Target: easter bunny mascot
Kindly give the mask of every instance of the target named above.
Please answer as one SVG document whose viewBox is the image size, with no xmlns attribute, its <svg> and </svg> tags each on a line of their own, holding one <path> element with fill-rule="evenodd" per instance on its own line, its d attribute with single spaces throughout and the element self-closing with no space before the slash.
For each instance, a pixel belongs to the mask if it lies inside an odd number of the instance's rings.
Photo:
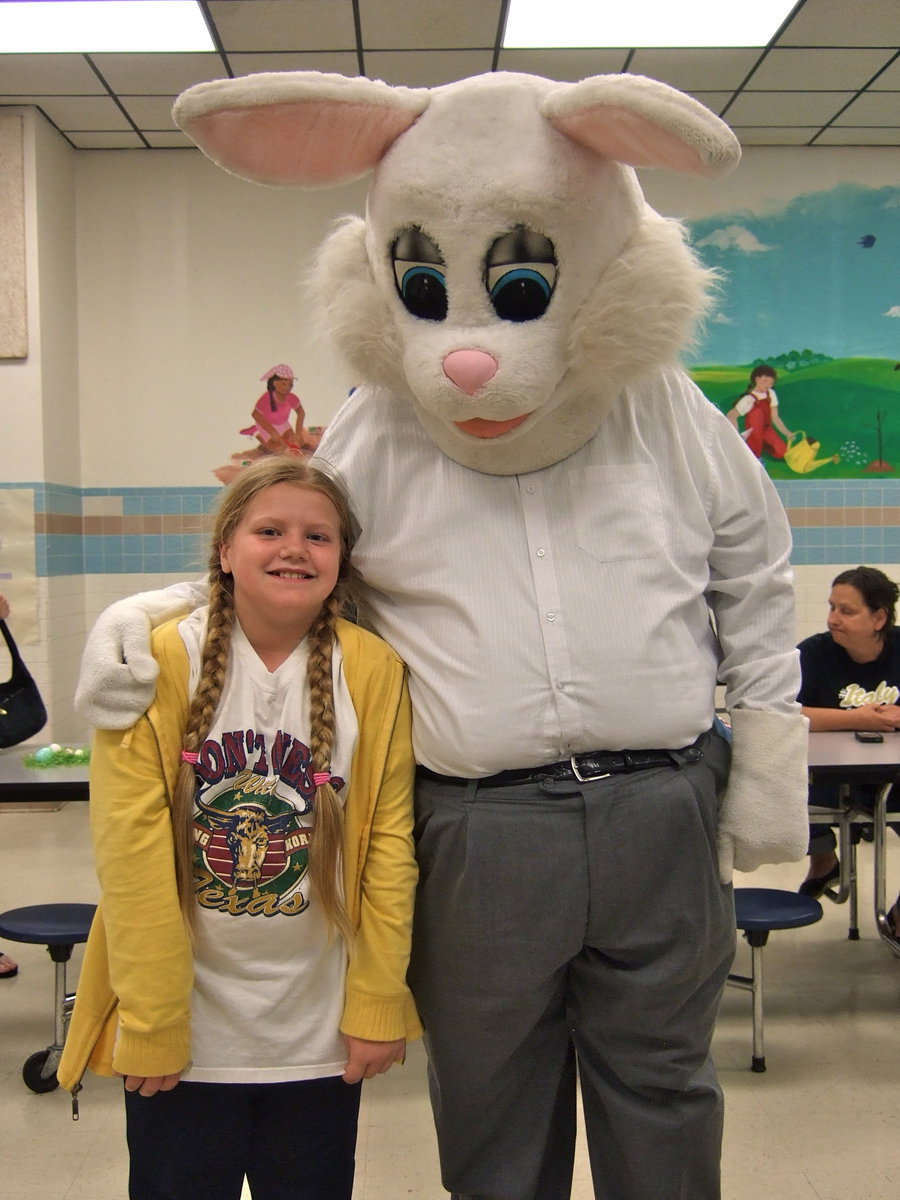
<svg viewBox="0 0 900 1200">
<path fill-rule="evenodd" d="M 740 153 L 731 131 L 697 102 L 657 82 L 624 74 L 566 84 L 502 72 L 425 90 L 308 72 L 203 83 L 178 99 L 175 119 L 219 166 L 260 184 L 326 186 L 374 171 L 365 219 L 345 219 L 323 245 L 311 281 L 326 322 L 360 384 L 329 426 L 317 456 L 345 479 L 361 530 L 353 553 L 373 625 L 409 663 L 417 763 L 416 832 L 420 873 L 411 982 L 425 1025 L 444 1184 L 455 1196 L 493 1200 L 564 1200 L 571 1192 L 577 1077 L 580 1082 L 596 1196 L 608 1200 L 716 1200 L 723 1102 L 708 1053 L 714 1020 L 734 948 L 731 870 L 800 858 L 806 852 L 806 725 L 798 707 L 789 529 L 771 483 L 725 418 L 676 365 L 712 283 L 685 245 L 680 226 L 648 208 L 632 167 L 658 167 L 710 176 L 734 166 Z M 96 724 L 126 725 L 154 691 L 145 631 L 197 593 L 184 585 L 112 605 L 87 642 L 80 707 Z M 716 682 L 722 683 L 734 737 L 730 747 L 714 722 Z"/>
</svg>

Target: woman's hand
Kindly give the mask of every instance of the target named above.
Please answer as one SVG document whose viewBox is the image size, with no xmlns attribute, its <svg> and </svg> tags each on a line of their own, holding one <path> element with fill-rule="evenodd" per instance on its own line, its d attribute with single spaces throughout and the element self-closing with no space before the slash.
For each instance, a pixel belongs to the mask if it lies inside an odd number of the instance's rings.
<svg viewBox="0 0 900 1200">
<path fill-rule="evenodd" d="M 180 1073 L 162 1076 L 144 1077 L 129 1075 L 125 1076 L 125 1089 L 130 1092 L 138 1092 L 141 1096 L 149 1097 L 159 1092 L 171 1091 L 180 1082 Z"/>
<path fill-rule="evenodd" d="M 874 705 L 873 707 L 876 720 L 880 723 L 876 727 L 880 730 L 894 731 L 900 728 L 900 706 L 894 705 Z"/>
<path fill-rule="evenodd" d="M 387 1071 L 398 1061 L 402 1061 L 405 1055 L 406 1044 L 405 1039 L 384 1042 L 378 1041 L 370 1041 L 343 1034 L 348 1054 L 348 1062 L 342 1077 L 344 1081 L 351 1084 Z"/>
</svg>

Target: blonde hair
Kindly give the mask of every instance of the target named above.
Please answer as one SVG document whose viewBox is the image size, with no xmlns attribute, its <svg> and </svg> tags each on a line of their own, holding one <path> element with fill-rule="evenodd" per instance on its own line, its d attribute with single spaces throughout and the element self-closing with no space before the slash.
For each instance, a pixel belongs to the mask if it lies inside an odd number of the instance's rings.
<svg viewBox="0 0 900 1200">
<path fill-rule="evenodd" d="M 309 651 L 307 676 L 310 690 L 310 729 L 311 773 L 328 773 L 335 737 L 335 715 L 332 674 L 332 658 L 336 622 L 347 600 L 352 576 L 350 560 L 352 522 L 348 502 L 338 482 L 303 458 L 275 456 L 258 461 L 242 471 L 223 494 L 215 522 L 209 559 L 209 613 L 207 631 L 201 657 L 200 678 L 190 706 L 183 738 L 183 751 L 196 756 L 208 734 L 218 706 L 230 658 L 235 611 L 233 578 L 220 567 L 220 547 L 230 541 L 249 504 L 264 490 L 281 483 L 292 484 L 323 495 L 334 505 L 340 519 L 341 559 L 337 583 L 308 633 Z M 316 787 L 314 831 L 309 851 L 309 878 L 331 929 L 351 945 L 354 933 L 341 892 L 343 809 L 330 782 Z M 193 764 L 181 760 L 172 802 L 176 874 L 180 905 L 190 931 L 195 919 L 193 817 L 197 783 Z"/>
</svg>

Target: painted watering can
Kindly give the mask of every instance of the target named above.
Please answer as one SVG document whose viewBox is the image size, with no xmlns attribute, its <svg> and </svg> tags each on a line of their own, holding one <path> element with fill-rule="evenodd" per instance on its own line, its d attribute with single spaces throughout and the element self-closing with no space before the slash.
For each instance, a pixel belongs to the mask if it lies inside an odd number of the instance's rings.
<svg viewBox="0 0 900 1200">
<path fill-rule="evenodd" d="M 805 431 L 798 431 L 792 435 L 784 455 L 784 460 L 791 470 L 800 474 L 809 473 L 825 465 L 840 462 L 840 456 L 836 454 L 830 457 L 816 458 L 821 443 L 806 435 Z"/>
</svg>

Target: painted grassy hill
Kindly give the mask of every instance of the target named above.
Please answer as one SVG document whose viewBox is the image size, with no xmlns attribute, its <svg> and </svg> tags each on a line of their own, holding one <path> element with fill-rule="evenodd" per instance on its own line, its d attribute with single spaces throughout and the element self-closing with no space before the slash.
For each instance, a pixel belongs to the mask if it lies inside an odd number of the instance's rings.
<svg viewBox="0 0 900 1200">
<path fill-rule="evenodd" d="M 781 418 L 788 429 L 806 434 L 821 443 L 816 458 L 840 455 L 840 462 L 818 467 L 808 478 L 864 478 L 900 476 L 900 369 L 896 360 L 871 358 L 844 358 L 789 370 L 778 367 L 777 391 Z M 690 375 L 713 403 L 726 413 L 745 390 L 752 366 L 705 365 L 691 368 Z M 802 478 L 783 463 L 764 454 L 763 461 L 770 476 L 777 479 Z"/>
</svg>

